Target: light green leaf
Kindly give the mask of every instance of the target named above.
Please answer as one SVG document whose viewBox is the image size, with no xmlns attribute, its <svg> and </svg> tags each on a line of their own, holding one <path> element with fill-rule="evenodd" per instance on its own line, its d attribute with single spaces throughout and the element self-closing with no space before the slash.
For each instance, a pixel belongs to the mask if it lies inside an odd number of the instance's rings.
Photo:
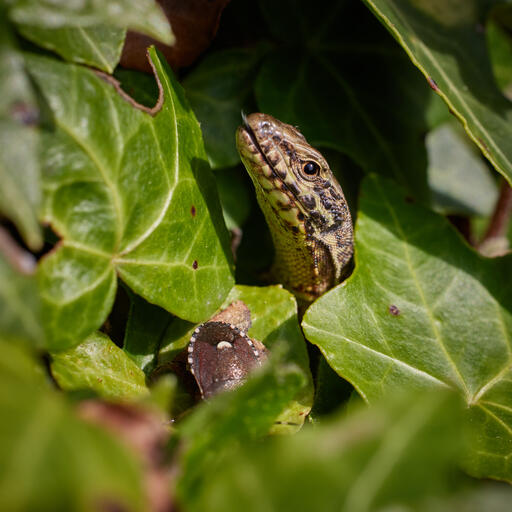
<svg viewBox="0 0 512 512">
<path fill-rule="evenodd" d="M 282 409 L 276 424 L 273 428 L 272 432 L 292 432 L 298 430 L 302 425 L 311 408 L 313 399 L 313 385 L 309 367 L 309 361 L 305 341 L 300 330 L 297 318 L 297 305 L 294 297 L 280 286 L 256 287 L 238 285 L 233 288 L 221 307 L 224 308 L 236 300 L 242 300 L 248 307 L 251 313 L 252 325 L 248 332 L 249 336 L 261 341 L 272 352 L 274 347 L 278 351 L 280 364 L 284 367 L 294 363 L 301 370 L 304 384 L 290 402 Z M 173 360 L 177 353 L 185 347 L 189 342 L 193 332 L 197 325 L 179 321 L 170 324 L 163 338 L 162 345 L 158 360 L 159 365 L 165 364 Z"/>
<path fill-rule="evenodd" d="M 233 166 L 239 163 L 239 156 L 235 144 L 235 132 L 237 127 L 241 122 L 241 111 L 253 111 L 252 87 L 257 70 L 263 56 L 268 49 L 264 45 L 249 49 L 230 49 L 211 54 L 207 57 L 187 75 L 183 83 L 188 98 L 200 122 L 210 163 L 213 169 Z"/>
<path fill-rule="evenodd" d="M 365 11 L 361 3 L 346 0 L 324 3 L 260 0 L 263 12 L 274 37 L 283 42 L 276 51 L 265 58 L 255 82 L 255 91 L 259 110 L 273 115 L 285 122 L 296 125 L 312 145 L 334 149 L 346 154 L 365 171 L 382 174 L 398 181 L 414 196 L 426 202 L 429 198 L 426 176 L 426 153 L 422 136 L 426 130 L 424 114 L 431 92 L 422 82 L 422 78 L 402 53 L 400 48 Z"/>
<path fill-rule="evenodd" d="M 394 184 L 372 177 L 362 187 L 356 232 L 356 271 L 346 282 L 324 295 L 307 310 L 302 324 L 307 339 L 319 346 L 331 366 L 354 386 L 367 401 L 372 402 L 399 389 L 452 387 L 460 393 L 468 407 L 466 415 L 473 437 L 464 461 L 465 467 L 472 475 L 512 481 L 512 466 L 508 457 L 512 446 L 512 346 L 512 289 L 506 285 L 512 278 L 512 257 L 485 259 L 470 249 L 445 219 L 417 205 L 408 203 Z"/>
<path fill-rule="evenodd" d="M 456 403 L 453 398 L 444 393 L 393 397 L 392 401 L 386 400 L 377 407 L 359 411 L 349 417 L 339 417 L 315 428 L 305 429 L 295 436 L 274 438 L 254 443 L 245 443 L 219 459 L 209 471 L 202 486 L 193 489 L 186 502 L 190 511 L 243 511 L 252 512 L 298 510 L 365 512 L 381 510 L 410 510 L 405 505 L 412 504 L 414 511 L 424 499 L 458 487 L 458 482 L 453 476 L 454 460 L 460 446 L 459 424 Z"/>
<path fill-rule="evenodd" d="M 66 391 L 91 390 L 103 398 L 118 400 L 137 398 L 148 394 L 148 389 L 145 384 L 145 374 L 131 359 L 104 334 L 98 332 L 90 335 L 79 345 L 71 349 L 52 355 L 51 371 L 59 386 Z"/>
<path fill-rule="evenodd" d="M 1 341 L 0 378 L 0 415 L 3 419 L 0 423 L 0 509 L 8 511 L 53 511 L 60 510 L 83 512 L 96 510 L 104 504 L 125 510 L 141 511 L 148 510 L 141 484 L 142 478 L 140 465 L 130 453 L 113 438 L 100 429 L 77 419 L 74 413 L 58 394 L 47 386 L 34 369 L 35 361 L 20 348 Z"/>
<path fill-rule="evenodd" d="M 479 29 L 485 21 L 484 3 L 479 0 L 453 0 L 449 2 L 424 0 L 364 0 L 405 49 L 412 61 L 424 74 L 432 87 L 446 102 L 450 108 L 461 121 L 469 135 L 495 167 L 512 184 L 512 111 L 511 104 L 501 93 L 495 83 L 487 50 L 484 30 Z"/>
<path fill-rule="evenodd" d="M 429 161 L 428 174 L 429 184 L 432 191 L 432 200 L 434 208 L 441 213 L 451 214 L 487 216 L 491 214 L 494 208 L 498 194 L 497 186 L 487 167 L 481 157 L 461 136 L 451 124 L 444 124 L 427 134 L 426 142 Z"/>
<path fill-rule="evenodd" d="M 39 298 L 37 292 L 37 287 L 34 277 L 20 274 L 13 268 L 9 264 L 0 252 L 0 330 L 2 339 L 11 343 L 27 342 L 34 346 L 41 346 L 43 338 L 43 334 L 40 322 L 39 307 Z"/>
<path fill-rule="evenodd" d="M 100 24 L 112 25 L 122 29 L 128 28 L 149 35 L 166 44 L 173 44 L 175 39 L 168 22 L 161 8 L 155 0 L 110 0 L 106 2 L 99 0 L 90 0 L 75 2 L 70 2 L 66 0 L 14 0 L 9 13 L 12 20 L 20 24 L 32 25 L 43 28 L 88 27 Z"/>
<path fill-rule="evenodd" d="M 194 321 L 205 320 L 216 310 L 232 286 L 231 252 L 214 181 L 207 164 L 199 126 L 170 70 L 153 48 L 150 52 L 163 93 L 161 108 L 154 117 L 134 107 L 116 92 L 114 87 L 89 70 L 34 56 L 27 57 L 31 71 L 47 100 L 54 116 L 55 128 L 43 133 L 44 202 L 43 217 L 62 238 L 59 248 L 45 257 L 38 269 L 45 323 L 51 350 L 62 350 L 75 345 L 101 325 L 111 307 L 116 287 L 116 272 L 139 295 L 181 317 Z"/>
<path fill-rule="evenodd" d="M 51 29 L 36 26 L 20 25 L 19 30 L 23 36 L 35 43 L 56 53 L 68 61 L 83 64 L 97 68 L 111 74 L 119 61 L 124 42 L 126 30 L 118 27 L 106 25 L 95 25 L 87 27 L 67 27 Z"/>
<path fill-rule="evenodd" d="M 25 74 L 23 59 L 17 48 L 9 27 L 0 8 L 0 92 L 0 171 L 0 213 L 11 219 L 17 227 L 29 247 L 36 250 L 41 248 L 42 240 L 40 229 L 37 220 L 37 215 L 41 200 L 40 181 L 40 170 L 37 157 L 39 137 L 31 125 L 37 120 L 37 109 L 30 85 Z"/>
</svg>

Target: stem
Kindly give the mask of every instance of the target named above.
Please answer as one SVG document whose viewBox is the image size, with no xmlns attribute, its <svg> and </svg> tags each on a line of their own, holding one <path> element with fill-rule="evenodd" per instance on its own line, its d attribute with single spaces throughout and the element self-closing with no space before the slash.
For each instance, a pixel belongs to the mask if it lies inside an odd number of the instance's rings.
<svg viewBox="0 0 512 512">
<path fill-rule="evenodd" d="M 492 216 L 485 234 L 479 245 L 481 245 L 491 239 L 504 237 L 507 232 L 508 226 L 512 212 L 512 189 L 506 180 L 502 179 L 499 196 Z"/>
</svg>

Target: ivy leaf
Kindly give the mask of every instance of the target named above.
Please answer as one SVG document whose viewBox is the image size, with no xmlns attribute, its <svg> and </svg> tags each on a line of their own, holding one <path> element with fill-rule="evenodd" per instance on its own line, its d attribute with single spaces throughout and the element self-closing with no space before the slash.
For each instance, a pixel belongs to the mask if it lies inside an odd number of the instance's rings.
<svg viewBox="0 0 512 512">
<path fill-rule="evenodd" d="M 62 350 L 74 346 L 102 324 L 111 308 L 115 292 L 117 274 L 139 295 L 181 317 L 193 321 L 206 320 L 217 308 L 233 285 L 228 234 L 223 221 L 214 181 L 207 164 L 199 126 L 169 68 L 152 48 L 150 54 L 162 94 L 159 111 L 154 116 L 133 106 L 108 83 L 90 70 L 35 56 L 28 56 L 29 67 L 53 113 L 55 127 L 43 133 L 43 160 L 45 197 L 43 217 L 62 238 L 58 248 L 43 259 L 38 271 L 43 307 L 43 317 L 51 351 Z"/>
<path fill-rule="evenodd" d="M 145 376 L 141 369 L 118 347 L 105 334 L 97 332 L 90 335 L 79 345 L 71 349 L 53 355 L 51 366 L 52 374 L 61 388 L 66 391 L 91 390 L 97 393 L 100 397 L 108 399 L 123 400 L 137 398 L 148 394 L 148 389 L 145 384 Z"/>
<path fill-rule="evenodd" d="M 460 439 L 457 402 L 447 392 L 393 397 L 374 407 L 359 410 L 348 418 L 340 414 L 334 419 L 313 429 L 304 429 L 295 436 L 277 437 L 254 443 L 246 442 L 219 459 L 201 487 L 195 487 L 187 498 L 188 509 L 194 511 L 207 510 L 211 511 L 312 510 L 354 512 L 365 512 L 381 510 L 416 510 L 422 500 L 458 486 L 458 482 L 453 478 L 454 460 L 460 446 Z"/>
<path fill-rule="evenodd" d="M 424 112 L 431 93 L 422 83 L 421 76 L 408 61 L 395 43 L 364 10 L 358 2 L 343 0 L 321 4 L 306 2 L 260 0 L 267 22 L 275 37 L 284 43 L 264 60 L 255 83 L 256 98 L 260 110 L 298 127 L 312 145 L 334 149 L 346 154 L 366 172 L 376 172 L 395 179 L 417 198 L 428 201 L 429 195 L 426 178 L 426 155 L 423 137 L 426 127 Z"/>
<path fill-rule="evenodd" d="M 261 341 L 270 351 L 277 350 L 279 362 L 284 368 L 292 364 L 301 370 L 304 384 L 290 402 L 282 409 L 278 419 L 278 423 L 273 427 L 272 432 L 292 432 L 298 430 L 302 425 L 311 408 L 313 399 L 313 385 L 309 367 L 309 360 L 304 339 L 300 330 L 297 318 L 297 305 L 294 297 L 280 286 L 255 287 L 238 285 L 233 288 L 221 308 L 225 308 L 234 301 L 241 300 L 246 304 L 251 313 L 252 326 L 248 332 L 249 336 Z M 197 325 L 179 320 L 170 324 L 162 340 L 162 346 L 158 358 L 158 364 L 162 365 L 173 360 L 176 355 L 188 344 L 193 332 Z"/>
<path fill-rule="evenodd" d="M 467 139 L 463 133 L 459 134 L 455 127 L 450 124 L 443 124 L 430 132 L 427 136 L 426 143 L 429 159 L 428 174 L 434 208 L 441 213 L 450 214 L 486 216 L 491 214 L 495 206 L 498 194 L 497 186 L 489 169 L 475 148 L 469 146 Z"/>
<path fill-rule="evenodd" d="M 239 156 L 235 144 L 235 132 L 237 127 L 241 122 L 241 110 L 251 110 L 252 104 L 252 88 L 255 74 L 264 54 L 268 49 L 264 44 L 255 48 L 245 49 L 234 49 L 224 50 L 207 56 L 185 79 L 183 83 L 187 96 L 201 124 L 205 141 L 205 146 L 211 165 L 214 169 L 233 166 L 239 163 Z"/>
<path fill-rule="evenodd" d="M 142 474 L 140 465 L 131 454 L 112 437 L 100 429 L 77 419 L 73 411 L 55 391 L 45 384 L 33 358 L 21 348 L 0 339 L 0 384 L 2 391 L 0 395 L 0 448 L 2 455 L 0 466 L 0 507 L 4 510 L 39 510 L 43 511 L 58 510 L 78 511 L 95 510 L 106 504 L 111 507 L 136 511 L 148 510 L 141 484 Z"/>
<path fill-rule="evenodd" d="M 293 364 L 285 365 L 277 364 L 272 357 L 259 371 L 255 371 L 243 385 L 233 390 L 216 395 L 210 400 L 202 402 L 180 425 L 178 435 L 182 443 L 181 477 L 177 485 L 177 494 L 186 500 L 187 508 L 192 506 L 192 502 L 196 500 L 198 486 L 219 470 L 218 466 L 220 455 L 242 442 L 259 438 L 267 434 L 281 411 L 305 384 L 303 371 Z"/>
<path fill-rule="evenodd" d="M 42 238 L 37 219 L 37 215 L 41 200 L 40 179 L 40 169 L 37 157 L 39 137 L 32 124 L 37 120 L 37 108 L 28 79 L 25 74 L 23 59 L 16 46 L 11 30 L 0 9 L 0 79 L 0 145 L 3 149 L 0 153 L 0 212 L 14 222 L 29 247 L 36 250 L 41 248 Z"/>
<path fill-rule="evenodd" d="M 124 29 L 128 28 L 149 35 L 166 44 L 174 44 L 174 38 L 168 21 L 159 5 L 153 0 L 112 0 L 108 2 L 97 0 L 82 2 L 71 2 L 64 0 L 14 0 L 10 9 L 9 13 L 12 20 L 20 24 L 25 24 L 43 28 L 82 27 L 89 27 L 100 24 L 108 24 Z"/>
<path fill-rule="evenodd" d="M 512 289 L 506 285 L 512 278 L 512 256 L 487 260 L 468 247 L 445 219 L 417 205 L 408 203 L 392 183 L 372 177 L 365 182 L 361 194 L 356 233 L 356 269 L 351 278 L 322 297 L 307 310 L 302 324 L 307 339 L 319 346 L 331 366 L 341 376 L 351 382 L 365 400 L 375 402 L 383 395 L 402 389 L 450 387 L 458 391 L 467 405 L 466 419 L 473 435 L 463 464 L 471 475 L 512 481 L 512 467 L 508 458 L 512 444 L 512 386 Z"/>
<path fill-rule="evenodd" d="M 404 48 L 414 64 L 423 72 L 432 88 L 440 95 L 463 124 L 468 134 L 494 166 L 512 184 L 512 149 L 510 142 L 512 135 L 512 104 L 501 94 L 494 80 L 483 28 L 485 20 L 485 3 L 478 0 L 458 0 L 447 2 L 432 2 L 428 0 L 417 0 L 413 3 L 407 0 L 364 0 Z"/>
<path fill-rule="evenodd" d="M 161 343 L 166 330 L 175 317 L 163 309 L 147 302 L 137 295 L 131 294 L 131 304 L 123 345 L 123 350 L 136 364 L 141 369 L 148 375 L 154 368 Z"/>
<path fill-rule="evenodd" d="M 12 268 L 0 251 L 0 328 L 2 340 L 12 343 L 28 343 L 32 346 L 40 346 L 43 338 L 43 333 L 40 322 L 39 298 L 37 292 L 37 287 L 34 277 L 22 274 Z"/>
<path fill-rule="evenodd" d="M 126 33 L 124 28 L 107 25 L 95 25 L 88 27 L 67 27 L 51 29 L 37 26 L 21 25 L 17 28 L 23 36 L 33 42 L 56 53 L 68 61 L 91 66 L 111 74 L 120 60 Z"/>
</svg>

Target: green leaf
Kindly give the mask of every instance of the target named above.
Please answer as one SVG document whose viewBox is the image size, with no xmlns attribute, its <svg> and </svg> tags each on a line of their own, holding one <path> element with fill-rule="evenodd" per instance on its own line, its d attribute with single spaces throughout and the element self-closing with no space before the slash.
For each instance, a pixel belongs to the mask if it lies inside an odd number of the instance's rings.
<svg viewBox="0 0 512 512">
<path fill-rule="evenodd" d="M 240 229 L 249 216 L 251 207 L 251 192 L 247 186 L 247 182 L 243 179 L 245 171 L 241 166 L 237 166 L 235 169 L 223 170 L 215 173 L 215 177 L 218 189 L 220 199 L 227 228 L 230 230 Z"/>
<path fill-rule="evenodd" d="M 107 3 L 100 0 L 89 0 L 85 2 L 70 2 L 66 0 L 15 0 L 12 4 L 9 13 L 12 20 L 18 23 L 44 28 L 83 27 L 89 27 L 100 24 L 112 25 L 122 29 L 128 28 L 149 35 L 166 44 L 173 44 L 175 40 L 168 21 L 159 5 L 153 0 L 111 0 Z"/>
<path fill-rule="evenodd" d="M 149 374 L 154 368 L 162 340 L 167 329 L 174 317 L 161 308 L 145 301 L 139 296 L 133 295 L 131 298 L 131 306 L 125 333 L 123 348 L 125 352 L 145 373 Z"/>
<path fill-rule="evenodd" d="M 426 177 L 426 154 L 422 136 L 426 128 L 424 113 L 431 92 L 422 83 L 422 77 L 407 60 L 396 43 L 378 25 L 359 3 L 343 0 L 322 4 L 307 2 L 261 0 L 260 4 L 274 36 L 285 43 L 264 60 L 255 83 L 255 92 L 259 109 L 299 128 L 312 145 L 335 149 L 346 154 L 367 172 L 376 172 L 395 179 L 417 198 L 428 201 L 428 192 Z"/>
<path fill-rule="evenodd" d="M 35 56 L 27 56 L 31 72 L 43 92 L 54 116 L 55 127 L 43 133 L 44 204 L 43 217 L 62 238 L 57 250 L 46 256 L 39 267 L 39 279 L 43 304 L 43 315 L 51 349 L 55 351 L 72 347 L 101 325 L 111 308 L 116 288 L 116 273 L 139 295 L 185 319 L 199 321 L 207 319 L 225 298 L 233 283 L 229 242 L 212 176 L 207 165 L 199 126 L 169 68 L 152 48 L 150 53 L 163 94 L 160 110 L 153 116 L 132 106 L 110 85 L 90 70 Z"/>
<path fill-rule="evenodd" d="M 475 148 L 468 145 L 467 139 L 463 139 L 453 126 L 445 123 L 429 133 L 426 139 L 429 162 L 428 174 L 430 187 L 432 191 L 432 200 L 434 208 L 441 213 L 450 214 L 487 216 L 491 214 L 496 203 L 498 192 L 496 184 L 480 154 L 475 152 Z"/>
<path fill-rule="evenodd" d="M 218 394 L 211 399 L 202 403 L 180 424 L 178 435 L 182 442 L 181 477 L 177 485 L 177 494 L 186 500 L 187 507 L 191 507 L 197 496 L 197 487 L 218 470 L 218 463 L 221 455 L 241 442 L 262 437 L 267 434 L 280 413 L 305 383 L 303 371 L 293 364 L 283 366 L 270 359 L 261 370 L 254 372 L 244 384 L 234 390 Z"/>
<path fill-rule="evenodd" d="M 209 55 L 189 73 L 183 82 L 187 97 L 201 124 L 207 153 L 213 169 L 233 166 L 239 163 L 239 156 L 235 144 L 235 132 L 237 127 L 241 122 L 241 110 L 249 111 L 253 108 L 252 89 L 255 74 L 263 56 L 268 49 L 264 44 L 255 48 L 245 49 L 240 48 L 224 50 Z"/>
<path fill-rule="evenodd" d="M 83 64 L 97 68 L 111 74 L 119 61 L 123 47 L 126 31 L 122 28 L 106 25 L 95 25 L 88 27 L 67 27 L 51 29 L 36 26 L 20 25 L 19 30 L 24 37 L 35 43 L 56 53 L 68 61 Z"/>
<path fill-rule="evenodd" d="M 512 184 L 512 148 L 510 141 L 512 134 L 512 112 L 511 103 L 503 97 L 494 80 L 486 45 L 484 30 L 478 30 L 485 20 L 484 3 L 477 0 L 455 0 L 448 2 L 432 2 L 428 0 L 364 0 L 405 49 L 414 64 L 421 70 L 434 90 L 440 95 L 463 124 L 468 134 L 494 166 Z"/>
<path fill-rule="evenodd" d="M 135 511 L 147 510 L 144 496 L 141 486 L 141 469 L 138 463 L 117 441 L 98 428 L 78 420 L 68 405 L 52 390 L 48 388 L 34 369 L 35 361 L 20 348 L 2 341 L 0 345 L 2 356 L 0 363 L 0 385 L 2 389 L 0 396 L 0 450 L 2 454 L 0 465 L 0 509 L 12 511 L 50 511 L 61 510 L 86 512 L 106 506 Z"/>
<path fill-rule="evenodd" d="M 40 170 L 37 158 L 39 137 L 34 128 L 28 125 L 35 121 L 37 109 L 28 80 L 25 74 L 23 59 L 17 48 L 10 29 L 0 8 L 0 79 L 0 146 L 2 150 L 0 154 L 0 213 L 11 219 L 17 227 L 29 247 L 35 250 L 40 249 L 42 242 L 41 232 L 37 220 L 37 215 L 41 200 L 40 181 Z"/>
<path fill-rule="evenodd" d="M 33 346 L 40 346 L 43 339 L 43 333 L 40 322 L 39 307 L 39 298 L 37 292 L 37 287 L 34 277 L 21 274 L 14 270 L 0 252 L 0 330 L 2 339 L 11 343 L 27 342 Z"/>
<path fill-rule="evenodd" d="M 512 95 L 512 67 L 510 64 L 512 57 L 512 41 L 505 28 L 490 20 L 486 27 L 486 39 L 494 75 L 498 85 L 505 95 L 510 99 Z"/>
<path fill-rule="evenodd" d="M 292 437 L 278 437 L 255 443 L 245 443 L 217 461 L 200 487 L 193 490 L 194 494 L 186 496 L 189 511 L 251 511 L 309 510 L 359 512 L 382 510 L 410 510 L 404 506 L 410 503 L 416 506 L 424 499 L 455 487 L 456 481 L 453 477 L 454 459 L 460 445 L 459 425 L 456 402 L 445 393 L 400 396 L 346 418 L 340 417 L 316 428 L 309 428 Z"/>
<path fill-rule="evenodd" d="M 417 205 L 408 203 L 394 184 L 372 177 L 363 185 L 356 231 L 356 271 L 346 282 L 324 295 L 307 310 L 302 324 L 307 339 L 319 346 L 331 366 L 354 386 L 367 401 L 374 402 L 398 389 L 451 387 L 459 392 L 467 405 L 466 419 L 473 432 L 464 462 L 467 471 L 476 476 L 512 480 L 512 467 L 508 458 L 512 445 L 512 349 L 512 289 L 506 285 L 512 278 L 512 257 L 487 259 L 480 256 L 466 244 L 445 219 Z"/>
<path fill-rule="evenodd" d="M 309 367 L 309 361 L 305 341 L 300 330 L 297 318 L 297 305 L 294 297 L 280 286 L 256 287 L 238 285 L 233 288 L 221 307 L 224 308 L 236 300 L 242 300 L 248 307 L 251 313 L 252 325 L 248 332 L 249 336 L 261 341 L 272 352 L 275 348 L 279 356 L 279 362 L 284 368 L 292 364 L 300 368 L 304 384 L 290 402 L 282 409 L 278 419 L 279 423 L 273 427 L 273 432 L 292 432 L 298 430 L 303 423 L 312 406 L 313 396 L 313 385 Z M 162 345 L 158 360 L 159 365 L 165 364 L 173 359 L 189 342 L 192 334 L 197 325 L 181 321 L 171 323 L 163 338 Z"/>
<path fill-rule="evenodd" d="M 79 345 L 71 349 L 53 355 L 51 366 L 52 374 L 59 385 L 64 391 L 92 390 L 103 398 L 119 400 L 136 398 L 148 394 L 148 389 L 145 384 L 145 374 L 129 357 L 125 352 L 114 344 L 105 334 L 97 332 L 90 335 Z"/>
</svg>

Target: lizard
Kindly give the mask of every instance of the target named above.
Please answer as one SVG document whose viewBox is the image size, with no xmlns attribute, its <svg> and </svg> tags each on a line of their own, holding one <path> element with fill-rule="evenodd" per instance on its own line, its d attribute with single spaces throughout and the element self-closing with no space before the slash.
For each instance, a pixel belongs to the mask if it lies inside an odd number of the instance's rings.
<svg viewBox="0 0 512 512">
<path fill-rule="evenodd" d="M 242 114 L 243 124 L 236 130 L 236 145 L 242 161 L 255 187 L 256 197 L 270 230 L 275 250 L 275 257 L 271 272 L 272 277 L 295 295 L 301 305 L 307 305 L 338 283 L 345 277 L 353 251 L 353 230 L 351 216 L 343 191 L 322 154 L 310 145 L 298 129 L 267 114 L 255 113 L 246 116 Z"/>
</svg>

